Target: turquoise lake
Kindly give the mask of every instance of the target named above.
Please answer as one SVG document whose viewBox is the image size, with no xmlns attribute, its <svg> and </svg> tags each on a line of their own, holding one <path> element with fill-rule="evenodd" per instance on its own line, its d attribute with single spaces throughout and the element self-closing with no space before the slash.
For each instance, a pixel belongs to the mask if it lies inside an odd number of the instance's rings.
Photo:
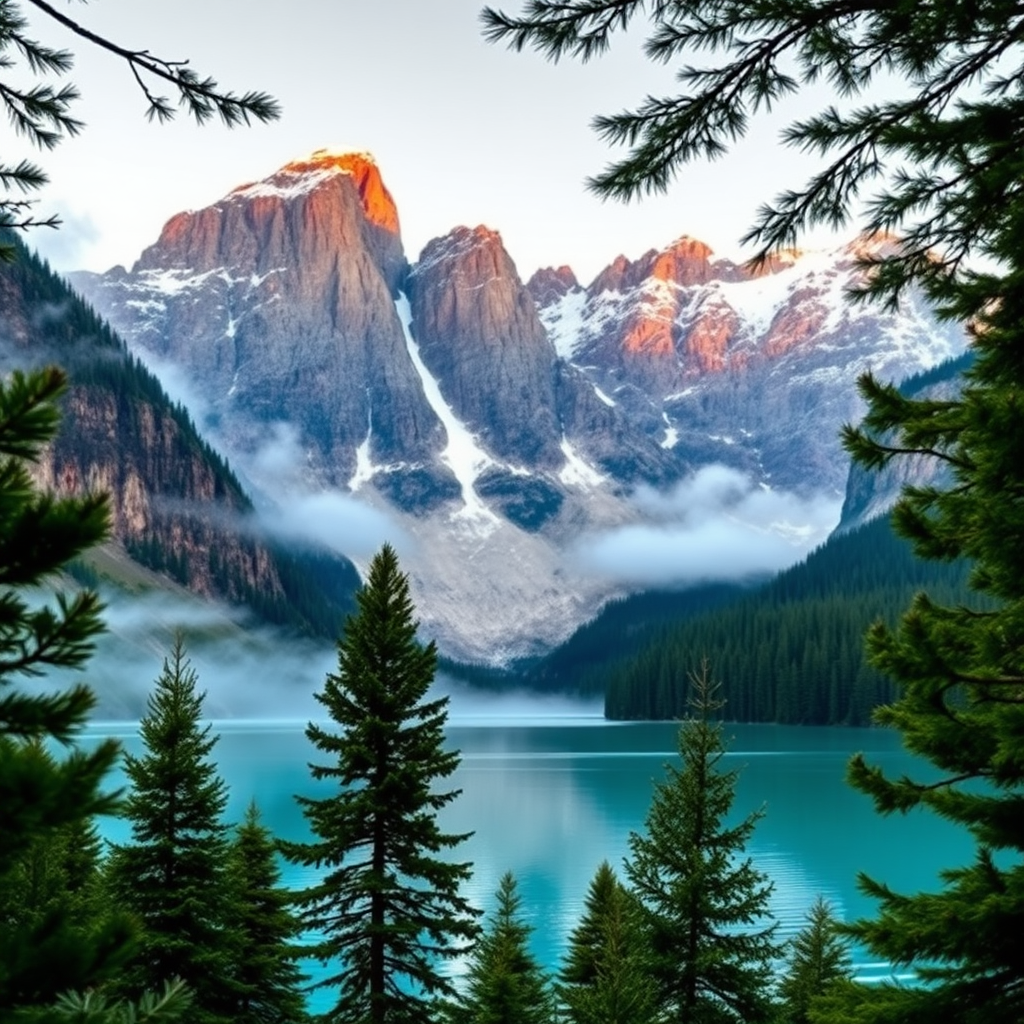
<svg viewBox="0 0 1024 1024">
<path fill-rule="evenodd" d="M 542 962 L 555 969 L 579 914 L 588 885 L 602 858 L 620 870 L 631 830 L 641 830 L 654 782 L 663 777 L 665 763 L 676 758 L 677 725 L 669 723 L 607 723 L 597 716 L 456 719 L 448 728 L 448 743 L 462 752 L 462 763 L 451 783 L 464 792 L 446 811 L 442 824 L 451 831 L 476 833 L 457 853 L 476 865 L 467 896 L 487 911 L 500 876 L 510 868 L 517 876 L 526 917 L 534 927 L 533 949 Z M 939 870 L 968 862 L 972 855 L 969 839 L 931 814 L 878 817 L 868 799 L 844 784 L 845 764 L 858 749 L 891 774 L 922 774 L 921 766 L 901 749 L 898 736 L 889 731 L 730 724 L 724 734 L 731 739 L 725 765 L 741 769 L 734 811 L 736 818 L 763 806 L 766 811 L 748 849 L 757 866 L 775 882 L 772 906 L 783 938 L 794 933 L 817 893 L 830 900 L 843 920 L 872 914 L 874 904 L 856 889 L 856 875 L 861 870 L 903 893 L 937 888 Z M 315 752 L 304 736 L 302 722 L 212 722 L 221 739 L 213 752 L 230 791 L 229 817 L 237 821 L 254 797 L 268 826 L 281 838 L 300 839 L 309 835 L 293 795 L 321 795 L 329 791 L 311 780 L 306 766 Z M 96 723 L 89 734 L 118 736 L 130 752 L 141 750 L 134 723 Z M 889 976 L 889 968 L 855 951 L 856 974 L 864 980 Z M 109 819 L 103 825 L 106 837 L 121 842 L 129 838 L 125 823 Z M 290 888 L 307 885 L 311 877 L 286 864 L 283 879 Z"/>
</svg>

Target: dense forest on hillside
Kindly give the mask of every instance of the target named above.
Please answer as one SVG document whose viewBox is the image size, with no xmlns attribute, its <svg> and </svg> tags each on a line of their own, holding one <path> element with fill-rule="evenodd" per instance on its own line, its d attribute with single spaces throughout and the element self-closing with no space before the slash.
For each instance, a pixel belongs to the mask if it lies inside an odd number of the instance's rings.
<svg viewBox="0 0 1024 1024">
<path fill-rule="evenodd" d="M 35 366 L 54 360 L 67 370 L 71 387 L 62 402 L 62 427 L 51 447 L 56 476 L 80 487 L 96 477 L 123 507 L 126 493 L 142 483 L 148 515 L 114 518 L 114 535 L 134 561 L 205 596 L 213 596 L 246 606 L 262 621 L 334 641 L 360 581 L 352 563 L 323 549 L 284 544 L 244 528 L 244 521 L 253 515 L 253 505 L 227 461 L 200 434 L 184 404 L 170 400 L 156 376 L 132 354 L 104 320 L 20 240 L 8 232 L 7 239 L 17 252 L 17 261 L 0 267 L 0 357 L 5 364 Z"/>
<path fill-rule="evenodd" d="M 766 585 L 723 608 L 660 627 L 639 652 L 605 663 L 605 714 L 612 719 L 662 719 L 682 717 L 686 710 L 686 672 L 707 657 L 722 682 L 730 720 L 804 724 L 868 724 L 872 708 L 893 698 L 891 686 L 882 675 L 865 662 L 863 634 L 875 619 L 893 624 L 916 592 L 925 590 L 938 601 L 951 604 L 968 601 L 966 562 L 942 564 L 915 559 L 909 544 L 894 534 L 885 516 L 847 534 L 834 536 L 804 560 Z"/>
</svg>

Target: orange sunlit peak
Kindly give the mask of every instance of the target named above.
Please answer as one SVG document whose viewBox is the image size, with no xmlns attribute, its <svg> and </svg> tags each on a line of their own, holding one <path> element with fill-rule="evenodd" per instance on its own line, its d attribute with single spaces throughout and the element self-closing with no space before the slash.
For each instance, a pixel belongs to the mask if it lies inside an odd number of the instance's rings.
<svg viewBox="0 0 1024 1024">
<path fill-rule="evenodd" d="M 310 163 L 327 162 L 334 162 L 342 160 L 359 161 L 376 165 L 376 158 L 368 151 L 362 151 L 347 149 L 339 147 L 323 147 L 313 151 L 308 158 Z"/>
</svg>

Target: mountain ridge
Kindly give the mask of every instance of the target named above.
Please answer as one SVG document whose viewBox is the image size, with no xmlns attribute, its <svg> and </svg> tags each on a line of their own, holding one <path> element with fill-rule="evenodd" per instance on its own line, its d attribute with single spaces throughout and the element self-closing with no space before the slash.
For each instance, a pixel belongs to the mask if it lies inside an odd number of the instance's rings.
<svg viewBox="0 0 1024 1024">
<path fill-rule="evenodd" d="M 865 368 L 900 379 L 962 350 L 963 335 L 934 319 L 916 296 L 897 314 L 846 306 L 842 293 L 856 280 L 856 247 L 893 241 L 860 239 L 829 254 L 784 254 L 758 271 L 714 258 L 708 245 L 684 236 L 635 260 L 617 257 L 584 288 L 569 267 L 539 269 L 524 283 L 497 230 L 459 227 L 428 243 L 414 262 L 403 253 L 398 214 L 374 162 L 365 157 L 323 153 L 300 159 L 198 211 L 176 215 L 131 271 L 71 275 L 73 282 L 141 355 L 184 367 L 205 411 L 203 425 L 260 490 L 271 495 L 289 487 L 353 498 L 381 513 L 410 545 L 403 553 L 425 632 L 455 659 L 491 662 L 533 654 L 556 642 L 608 601 L 639 586 L 629 572 L 595 572 L 585 565 L 588 544 L 684 529 L 687 510 L 666 511 L 671 495 L 704 468 L 720 464 L 755 489 L 838 501 L 846 481 L 838 425 L 861 415 L 852 382 Z M 286 480 L 260 473 L 260 452 L 283 425 L 295 433 L 299 455 Z M 648 491 L 665 496 L 652 520 Z"/>
</svg>

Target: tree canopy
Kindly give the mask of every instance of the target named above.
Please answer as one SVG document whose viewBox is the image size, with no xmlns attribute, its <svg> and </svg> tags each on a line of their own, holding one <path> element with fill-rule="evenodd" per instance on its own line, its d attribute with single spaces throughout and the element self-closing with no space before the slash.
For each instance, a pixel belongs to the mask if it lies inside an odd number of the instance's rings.
<svg viewBox="0 0 1024 1024">
<path fill-rule="evenodd" d="M 906 487 L 892 514 L 894 525 L 922 558 L 971 561 L 969 585 L 986 599 L 981 611 L 917 596 L 894 630 L 878 623 L 868 633 L 868 659 L 897 683 L 897 698 L 876 713 L 876 721 L 900 729 L 906 746 L 938 767 L 938 779 L 891 778 L 859 757 L 850 765 L 851 782 L 872 796 L 881 814 L 928 808 L 968 830 L 977 847 L 973 863 L 943 872 L 941 891 L 904 896 L 876 880 L 861 878 L 863 888 L 880 902 L 878 916 L 848 929 L 878 957 L 913 968 L 928 986 L 840 986 L 820 1019 L 915 1022 L 1019 1021 L 1024 1013 L 1024 969 L 1018 939 L 1024 916 L 1018 895 L 1024 882 L 1024 836 L 1019 828 L 1024 797 L 1024 407 L 1024 40 L 1024 5 L 1016 0 L 920 0 L 914 3 L 783 0 L 697 0 L 691 3 L 631 0 L 529 0 L 519 19 L 489 9 L 483 14 L 489 37 L 536 47 L 551 56 L 593 57 L 633 21 L 647 19 L 647 53 L 656 60 L 704 61 L 681 65 L 679 96 L 647 99 L 636 111 L 597 120 L 605 137 L 633 148 L 591 184 L 602 194 L 627 198 L 667 186 L 685 161 L 716 156 L 746 131 L 751 117 L 800 89 L 831 89 L 833 102 L 783 130 L 782 142 L 820 155 L 823 167 L 809 182 L 763 207 L 748 236 L 762 259 L 812 225 L 857 223 L 868 232 L 895 232 L 890 244 L 864 261 L 869 274 L 860 296 L 896 303 L 908 284 L 920 286 L 942 314 L 969 324 L 974 356 L 959 395 L 941 400 L 908 397 L 868 375 L 860 383 L 870 411 L 861 425 L 844 430 L 844 444 L 858 462 L 875 468 L 908 454 L 942 461 L 946 485 Z M 868 89 L 892 88 L 886 99 Z"/>
</svg>

